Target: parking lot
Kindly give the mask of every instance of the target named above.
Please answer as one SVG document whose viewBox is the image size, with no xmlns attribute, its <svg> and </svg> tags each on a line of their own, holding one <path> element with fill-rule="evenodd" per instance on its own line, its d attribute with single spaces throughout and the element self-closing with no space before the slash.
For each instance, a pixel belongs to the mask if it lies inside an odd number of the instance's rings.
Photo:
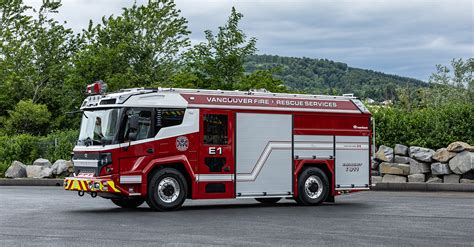
<svg viewBox="0 0 474 247">
<path fill-rule="evenodd" d="M 86 196 L 81 198 L 75 193 L 65 191 L 58 187 L 16 187 L 2 186 L 0 190 L 0 246 L 26 245 L 63 246 L 67 245 L 78 246 L 94 245 L 98 246 L 189 245 L 210 245 L 307 246 L 323 245 L 352 246 L 370 245 L 425 246 L 474 246 L 474 193 L 394 192 L 362 192 L 338 197 L 335 204 L 330 203 L 316 207 L 299 207 L 291 200 L 285 200 L 275 206 L 268 206 L 260 204 L 251 199 L 228 200 L 188 201 L 179 212 L 153 212 L 145 204 L 135 211 L 118 208 L 108 200 Z"/>
</svg>

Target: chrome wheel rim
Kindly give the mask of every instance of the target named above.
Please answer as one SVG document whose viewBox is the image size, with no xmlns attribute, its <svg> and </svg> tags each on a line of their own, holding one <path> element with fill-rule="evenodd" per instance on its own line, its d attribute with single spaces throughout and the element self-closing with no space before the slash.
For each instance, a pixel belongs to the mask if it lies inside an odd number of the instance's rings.
<svg viewBox="0 0 474 247">
<path fill-rule="evenodd" d="M 161 200 L 166 203 L 171 203 L 175 201 L 176 201 L 180 194 L 180 188 L 179 184 L 177 180 L 171 177 L 166 177 L 159 182 L 158 187 L 158 195 L 160 199 Z"/>
<path fill-rule="evenodd" d="M 322 180 L 317 176 L 313 175 L 309 177 L 308 177 L 305 182 L 305 192 L 308 197 L 312 199 L 316 199 L 316 198 L 320 197 L 323 191 L 323 185 Z"/>
</svg>

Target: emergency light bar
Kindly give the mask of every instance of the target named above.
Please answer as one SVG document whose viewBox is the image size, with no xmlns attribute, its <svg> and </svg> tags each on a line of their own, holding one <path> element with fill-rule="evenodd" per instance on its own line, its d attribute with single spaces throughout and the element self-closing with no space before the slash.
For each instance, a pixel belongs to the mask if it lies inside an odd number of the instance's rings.
<svg viewBox="0 0 474 247">
<path fill-rule="evenodd" d="M 105 83 L 101 80 L 97 81 L 94 82 L 94 83 L 87 85 L 86 92 L 88 94 L 94 95 L 98 94 L 102 94 L 106 92 L 107 90 L 107 84 Z"/>
</svg>

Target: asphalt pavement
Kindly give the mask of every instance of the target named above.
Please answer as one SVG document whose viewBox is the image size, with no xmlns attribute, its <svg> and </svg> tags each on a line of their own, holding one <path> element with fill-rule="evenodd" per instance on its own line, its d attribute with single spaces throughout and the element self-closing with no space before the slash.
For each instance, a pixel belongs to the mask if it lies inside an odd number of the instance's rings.
<svg viewBox="0 0 474 247">
<path fill-rule="evenodd" d="M 251 199 L 223 200 L 187 201 L 181 210 L 173 212 L 153 212 L 145 204 L 136 210 L 121 209 L 103 198 L 78 197 L 76 193 L 65 191 L 59 187 L 20 187 L 0 186 L 0 246 L 182 246 L 234 245 L 245 246 L 435 246 L 474 246 L 474 193 L 454 192 L 363 192 L 337 197 L 336 202 L 314 207 L 299 207 L 291 200 L 285 200 L 275 206 L 268 206 L 260 204 Z"/>
</svg>

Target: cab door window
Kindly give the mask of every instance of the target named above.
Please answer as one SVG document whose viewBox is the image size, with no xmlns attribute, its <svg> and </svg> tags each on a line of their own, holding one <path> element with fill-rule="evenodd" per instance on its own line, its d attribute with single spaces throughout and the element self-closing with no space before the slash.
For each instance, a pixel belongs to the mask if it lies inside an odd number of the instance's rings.
<svg viewBox="0 0 474 247">
<path fill-rule="evenodd" d="M 227 115 L 213 114 L 206 114 L 202 117 L 204 117 L 204 144 L 217 145 L 228 145 L 228 119 Z"/>
<path fill-rule="evenodd" d="M 136 140 L 140 140 L 150 138 L 154 136 L 153 126 L 152 121 L 153 119 L 152 114 L 152 110 L 132 109 L 126 110 L 125 119 L 125 129 L 123 139 L 125 142 L 129 141 L 129 136 L 131 131 L 136 133 Z M 132 116 L 138 116 L 138 128 L 135 130 L 129 128 L 129 121 Z"/>
</svg>

